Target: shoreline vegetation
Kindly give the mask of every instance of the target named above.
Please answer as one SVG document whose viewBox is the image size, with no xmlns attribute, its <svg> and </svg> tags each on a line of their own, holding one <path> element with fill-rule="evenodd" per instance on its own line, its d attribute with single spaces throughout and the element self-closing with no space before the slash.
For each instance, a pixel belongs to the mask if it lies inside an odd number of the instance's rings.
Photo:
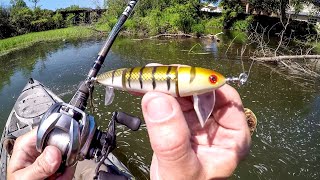
<svg viewBox="0 0 320 180">
<path fill-rule="evenodd" d="M 26 48 L 30 47 L 38 43 L 63 41 L 82 40 L 94 38 L 105 37 L 109 33 L 111 29 L 108 24 L 100 24 L 90 25 L 91 26 L 85 25 L 73 26 L 64 28 L 45 31 L 33 32 L 17 36 L 4 39 L 0 39 L 0 56 L 4 56 Z M 216 36 L 223 33 L 224 29 L 220 28 L 215 29 L 211 32 L 216 34 L 206 33 L 208 34 L 186 33 L 181 32 L 173 33 L 166 33 L 147 36 L 133 32 L 125 26 L 124 30 L 121 34 L 122 36 L 131 37 L 134 39 L 142 40 L 145 39 L 154 39 L 163 37 L 168 38 L 207 38 L 216 39 L 217 41 L 221 40 Z M 247 33 L 241 30 L 234 30 L 231 32 L 237 32 L 235 38 L 241 34 L 243 35 Z M 320 51 L 320 42 L 314 42 L 313 45 L 317 51 Z M 241 40 L 245 37 L 240 37 Z M 237 22 L 238 24 L 242 22 Z M 134 37 L 139 37 L 135 39 Z"/>
<path fill-rule="evenodd" d="M 2 56 L 7 55 L 16 51 L 30 47 L 38 43 L 44 42 L 65 41 L 70 40 L 74 40 L 90 38 L 99 36 L 99 34 L 93 30 L 89 28 L 81 26 L 73 26 L 73 27 L 51 30 L 48 31 L 34 32 L 22 35 L 4 39 L 0 40 L 0 56 Z"/>
<path fill-rule="evenodd" d="M 90 20 L 91 24 L 87 24 L 87 26 L 81 27 L 78 23 L 86 23 L 87 19 L 81 16 L 77 16 L 71 13 L 64 17 L 58 11 L 81 10 L 80 6 L 73 6 L 55 11 L 46 10 L 39 7 L 29 8 L 23 0 L 16 0 L 11 2 L 11 6 L 7 7 L 0 7 L 0 27 L 3 31 L 0 31 L 0 44 L 0 54 L 7 54 L 17 49 L 26 47 L 41 41 L 50 41 L 93 36 L 103 33 L 110 32 L 111 28 L 115 25 L 125 6 L 127 5 L 125 1 L 119 0 L 112 0 L 108 1 L 108 7 L 105 13 L 96 21 L 94 21 L 95 18 L 90 16 Z M 213 15 L 201 11 L 201 7 L 205 4 L 197 0 L 186 1 L 170 0 L 157 2 L 151 1 L 143 1 L 139 2 L 132 15 L 125 24 L 122 30 L 122 35 L 133 37 L 155 37 L 162 34 L 184 34 L 198 37 L 207 35 L 220 33 L 224 29 L 245 31 L 247 27 L 248 23 L 247 19 L 242 19 L 238 21 L 232 21 L 232 23 L 226 23 L 227 14 L 218 14 Z M 227 28 L 223 28 L 227 24 L 232 24 Z M 232 17 L 238 16 L 236 12 Z M 216 1 L 207 1 L 211 3 Z"/>
<path fill-rule="evenodd" d="M 277 52 L 284 41 L 288 40 L 288 42 L 301 41 L 305 47 L 312 45 L 316 49 L 320 50 L 320 44 L 318 41 L 318 35 L 316 27 L 306 22 L 296 21 L 290 19 L 283 19 L 283 13 L 278 14 L 278 17 L 273 17 L 269 14 L 278 12 L 290 4 L 272 4 L 275 6 L 260 7 L 260 3 L 252 5 L 255 11 L 260 11 L 270 15 L 260 15 L 256 13 L 253 15 L 245 14 L 245 9 L 240 0 L 221 1 L 219 6 L 223 9 L 222 13 L 208 13 L 200 10 L 206 4 L 196 0 L 183 1 L 173 0 L 167 1 L 143 1 L 139 2 L 134 12 L 124 25 L 121 35 L 128 37 L 149 38 L 165 37 L 169 35 L 172 37 L 215 37 L 214 35 L 226 31 L 241 32 L 233 38 L 241 38 L 243 43 L 254 44 L 266 37 L 268 38 L 272 36 L 280 40 L 280 42 L 274 54 L 277 56 Z M 54 11 L 42 9 L 36 6 L 31 10 L 23 0 L 16 0 L 11 2 L 11 7 L 0 7 L 0 55 L 8 54 L 20 49 L 26 48 L 40 42 L 63 41 L 88 38 L 97 37 L 110 32 L 112 27 L 117 23 L 118 18 L 122 13 L 125 6 L 126 2 L 122 0 L 109 0 L 106 12 L 98 19 L 90 16 L 90 24 L 86 24 L 87 19 L 83 17 L 71 13 L 64 17 L 58 11 L 72 11 L 81 10 L 80 6 L 71 6 L 67 8 Z M 206 3 L 216 2 L 218 2 L 213 0 Z M 305 33 L 307 28 L 309 34 Z"/>
<path fill-rule="evenodd" d="M 77 26 L 73 26 L 65 28 L 37 32 L 33 32 L 25 34 L 4 39 L 0 39 L 0 56 L 8 55 L 15 52 L 32 46 L 38 43 L 49 42 L 63 41 L 80 40 L 100 37 L 105 36 L 110 32 L 110 28 L 109 28 L 108 24 L 102 25 L 103 24 L 98 24 L 94 26 L 83 26 L 81 25 Z M 215 39 L 219 40 L 216 35 L 209 34 L 207 35 L 200 35 L 192 33 L 187 34 L 180 32 L 179 33 L 165 34 L 160 34 L 148 37 L 146 36 L 137 35 L 139 40 L 146 39 L 154 39 L 163 37 L 180 38 L 208 38 Z M 125 28 L 125 29 L 121 34 L 122 36 L 131 37 L 136 37 L 137 34 Z M 223 30 L 222 29 L 216 34 L 220 34 Z"/>
</svg>

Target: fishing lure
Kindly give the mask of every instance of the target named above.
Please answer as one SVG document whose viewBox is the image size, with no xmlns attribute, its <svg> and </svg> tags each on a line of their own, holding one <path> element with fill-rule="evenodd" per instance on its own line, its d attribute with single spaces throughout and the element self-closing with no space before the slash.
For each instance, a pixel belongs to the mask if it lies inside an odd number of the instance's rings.
<svg viewBox="0 0 320 180">
<path fill-rule="evenodd" d="M 247 80 L 248 76 L 243 73 L 238 77 L 227 78 L 215 71 L 203 68 L 180 65 L 163 65 L 161 66 L 151 66 L 119 69 L 110 71 L 102 74 L 93 79 L 95 81 L 107 87 L 106 90 L 106 98 L 107 104 L 111 103 L 114 97 L 113 88 L 121 90 L 141 93 L 145 93 L 151 91 L 156 91 L 165 93 L 177 97 L 193 96 L 194 102 L 194 108 L 198 117 L 200 124 L 204 126 L 213 110 L 215 102 L 215 95 L 214 90 L 224 85 L 225 83 L 236 82 L 243 85 Z"/>
</svg>

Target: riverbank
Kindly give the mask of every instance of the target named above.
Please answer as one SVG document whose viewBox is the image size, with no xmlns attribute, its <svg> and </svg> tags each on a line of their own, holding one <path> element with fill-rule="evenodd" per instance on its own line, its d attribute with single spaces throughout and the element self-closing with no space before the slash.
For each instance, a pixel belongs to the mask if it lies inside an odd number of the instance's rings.
<svg viewBox="0 0 320 180">
<path fill-rule="evenodd" d="M 72 41 L 76 40 L 92 38 L 107 34 L 111 29 L 108 23 L 103 23 L 92 26 L 76 26 L 60 29 L 39 32 L 35 32 L 10 38 L 0 40 L 0 56 L 7 55 L 16 51 L 30 47 L 38 43 L 43 42 L 66 41 Z M 246 32 L 240 31 L 226 31 L 227 35 L 235 42 L 243 43 L 247 41 L 247 36 Z M 123 26 L 123 32 L 121 33 L 123 36 L 132 37 L 146 38 L 145 34 L 138 34 L 127 26 Z M 201 37 L 206 36 L 206 34 L 219 34 L 223 31 L 221 27 L 217 28 L 207 28 L 212 30 L 208 31 L 201 35 Z M 316 52 L 320 52 L 320 43 L 313 43 Z M 209 27 L 211 27 L 218 22 L 211 20 L 211 22 L 207 24 Z M 186 34 L 194 37 L 198 34 Z M 185 35 L 180 33 L 174 34 L 177 35 Z M 160 36 L 158 35 L 150 37 Z"/>
<path fill-rule="evenodd" d="M 30 47 L 38 43 L 43 42 L 66 41 L 70 41 L 98 37 L 102 34 L 105 36 L 111 29 L 109 25 L 107 23 L 103 24 L 97 24 L 93 26 L 76 26 L 65 28 L 53 30 L 37 32 L 34 32 L 26 34 L 5 39 L 0 40 L 0 56 L 7 55 L 16 51 Z M 144 38 L 149 36 L 143 36 L 146 34 L 140 34 L 133 31 L 125 25 L 121 34 L 128 37 L 135 37 Z M 196 34 L 192 35 L 189 35 L 196 38 Z M 213 32 L 219 32 L 215 28 Z M 177 37 L 182 34 L 176 33 Z M 222 31 L 220 29 L 219 33 Z"/>
<path fill-rule="evenodd" d="M 31 46 L 37 43 L 44 42 L 61 41 L 74 40 L 88 38 L 100 35 L 96 31 L 87 27 L 81 26 L 73 26 L 75 27 L 71 27 L 60 29 L 46 31 L 30 33 L 23 35 L 5 39 L 1 40 L 0 41 L 0 56 L 2 56 L 13 52 L 17 50 L 23 49 Z"/>
</svg>

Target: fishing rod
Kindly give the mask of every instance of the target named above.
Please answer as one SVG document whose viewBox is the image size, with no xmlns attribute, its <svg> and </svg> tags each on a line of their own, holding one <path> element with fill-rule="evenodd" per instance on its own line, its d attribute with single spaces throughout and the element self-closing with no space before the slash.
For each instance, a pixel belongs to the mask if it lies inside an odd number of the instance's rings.
<svg viewBox="0 0 320 180">
<path fill-rule="evenodd" d="M 93 85 L 91 79 L 95 77 L 96 77 L 104 62 L 106 58 L 106 57 L 110 50 L 123 25 L 126 21 L 133 11 L 134 8 L 137 3 L 137 0 L 131 0 L 128 4 L 115 26 L 114 26 L 107 39 L 104 45 L 100 51 L 97 58 L 89 72 L 85 81 L 81 82 L 77 91 L 71 100 L 69 104 L 70 104 L 82 110 L 86 110 L 87 101 L 90 95 L 93 91 Z"/>
<path fill-rule="evenodd" d="M 134 131 L 139 129 L 141 122 L 139 118 L 131 116 L 122 112 L 114 112 L 107 131 L 102 131 L 98 129 L 93 116 L 84 112 L 86 108 L 88 98 L 92 94 L 94 86 L 91 79 L 96 77 L 104 62 L 111 47 L 119 33 L 121 28 L 132 12 L 138 0 L 131 0 L 120 17 L 117 23 L 113 28 L 92 67 L 89 72 L 85 81 L 81 82 L 75 94 L 69 103 L 58 102 L 51 106 L 42 117 L 38 128 L 37 135 L 36 147 L 39 152 L 43 152 L 46 146 L 52 145 L 58 147 L 62 153 L 63 160 L 60 168 L 60 172 L 64 171 L 65 167 L 69 167 L 75 165 L 78 161 L 95 158 L 99 163 L 96 170 L 96 177 L 100 176 L 109 176 L 105 173 L 100 173 L 99 169 L 101 165 L 107 159 L 109 154 L 116 146 L 116 139 L 115 122 L 126 126 L 130 129 Z M 118 175 L 123 175 L 130 178 L 130 174 L 125 174 L 122 170 L 118 170 Z M 114 175 L 112 173 L 108 175 Z"/>
</svg>

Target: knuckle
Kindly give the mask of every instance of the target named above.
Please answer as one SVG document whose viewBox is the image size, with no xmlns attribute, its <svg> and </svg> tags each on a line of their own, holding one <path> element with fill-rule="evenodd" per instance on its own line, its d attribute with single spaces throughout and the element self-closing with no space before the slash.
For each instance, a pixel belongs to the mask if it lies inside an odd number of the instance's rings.
<svg viewBox="0 0 320 180">
<path fill-rule="evenodd" d="M 52 173 L 51 166 L 42 158 L 38 158 L 35 163 L 36 163 L 33 170 L 34 172 L 34 173 L 46 175 L 51 175 Z"/>
</svg>

